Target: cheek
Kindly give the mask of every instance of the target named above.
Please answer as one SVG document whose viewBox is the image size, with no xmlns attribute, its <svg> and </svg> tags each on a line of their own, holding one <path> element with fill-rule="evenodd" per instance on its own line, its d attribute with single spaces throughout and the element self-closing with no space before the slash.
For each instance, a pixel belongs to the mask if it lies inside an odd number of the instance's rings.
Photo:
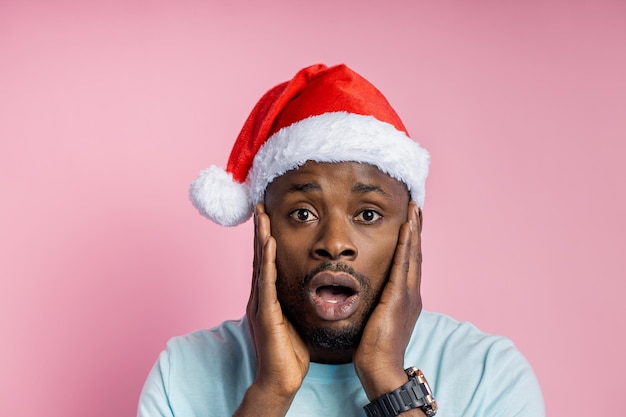
<svg viewBox="0 0 626 417">
<path fill-rule="evenodd" d="M 276 286 L 280 303 L 289 303 L 296 299 L 298 294 L 300 294 L 300 281 L 303 274 L 298 264 L 299 255 L 295 253 L 291 246 L 287 244 L 281 239 L 275 237 L 277 242 L 276 261 L 277 281 Z"/>
<path fill-rule="evenodd" d="M 307 246 L 301 236 L 295 236 L 291 234 L 285 234 L 283 233 L 273 237 L 276 239 L 276 262 L 279 273 L 290 276 L 295 274 L 298 275 L 303 273 L 301 266 L 307 258 Z"/>
<path fill-rule="evenodd" d="M 397 242 L 397 238 L 393 237 L 383 238 L 379 236 L 372 239 L 370 239 L 362 245 L 359 251 L 360 255 L 362 261 L 367 264 L 366 271 L 370 271 L 371 277 L 373 279 L 384 281 L 391 266 L 395 252 Z"/>
<path fill-rule="evenodd" d="M 279 232 L 274 234 L 273 237 L 275 238 L 277 246 L 277 253 L 291 253 L 298 250 L 298 247 L 302 246 L 302 242 L 298 242 L 297 237 L 292 233 Z"/>
</svg>

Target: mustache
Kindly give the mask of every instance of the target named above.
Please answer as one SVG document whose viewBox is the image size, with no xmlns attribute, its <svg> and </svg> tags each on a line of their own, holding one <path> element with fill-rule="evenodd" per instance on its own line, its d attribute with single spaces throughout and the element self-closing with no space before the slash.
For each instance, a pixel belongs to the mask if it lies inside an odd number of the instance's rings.
<svg viewBox="0 0 626 417">
<path fill-rule="evenodd" d="M 356 272 L 352 267 L 346 264 L 342 263 L 338 263 L 324 262 L 308 273 L 302 278 L 301 283 L 303 289 L 313 277 L 319 273 L 328 271 L 333 272 L 340 272 L 348 274 L 355 278 L 363 288 L 369 288 L 369 279 L 365 276 Z"/>
</svg>

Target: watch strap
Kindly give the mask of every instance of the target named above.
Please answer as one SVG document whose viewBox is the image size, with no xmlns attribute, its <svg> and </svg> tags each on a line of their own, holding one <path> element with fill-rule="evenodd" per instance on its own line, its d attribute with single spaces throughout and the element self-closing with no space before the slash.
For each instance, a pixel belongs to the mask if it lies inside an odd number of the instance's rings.
<svg viewBox="0 0 626 417">
<path fill-rule="evenodd" d="M 407 383 L 393 391 L 382 395 L 364 407 L 367 417 L 394 417 L 405 411 L 423 406 L 425 403 L 423 399 L 424 395 L 416 379 L 410 379 Z"/>
<path fill-rule="evenodd" d="M 412 367 L 405 370 L 409 377 L 409 381 L 393 391 L 382 395 L 364 407 L 365 412 L 367 417 L 393 417 L 397 416 L 401 413 L 412 409 L 419 408 L 429 417 L 434 416 L 437 411 L 437 404 L 433 397 L 430 388 L 423 375 L 417 368 Z"/>
</svg>

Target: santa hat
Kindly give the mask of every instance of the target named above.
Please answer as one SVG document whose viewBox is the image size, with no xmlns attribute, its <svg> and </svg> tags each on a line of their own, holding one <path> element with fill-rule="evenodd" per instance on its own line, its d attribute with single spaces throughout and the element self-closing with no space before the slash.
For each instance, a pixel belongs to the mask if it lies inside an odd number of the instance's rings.
<svg viewBox="0 0 626 417">
<path fill-rule="evenodd" d="M 234 226 L 244 222 L 251 216 L 255 203 L 263 201 L 266 187 L 276 178 L 310 161 L 325 162 L 359 162 L 372 165 L 406 185 L 412 198 L 421 208 L 424 202 L 425 182 L 428 173 L 429 155 L 427 151 L 408 137 L 407 131 L 399 117 L 382 94 L 369 82 L 344 65 L 330 67 L 320 64 L 302 69 L 289 81 L 280 84 L 268 91 L 258 102 L 247 119 L 232 149 L 226 169 L 212 166 L 202 171 L 190 188 L 190 198 L 201 214 L 223 226 Z"/>
</svg>

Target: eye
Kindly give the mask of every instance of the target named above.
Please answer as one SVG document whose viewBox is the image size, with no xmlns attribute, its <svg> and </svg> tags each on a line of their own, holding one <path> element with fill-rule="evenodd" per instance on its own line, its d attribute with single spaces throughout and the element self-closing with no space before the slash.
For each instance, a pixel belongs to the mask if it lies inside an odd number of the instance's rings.
<svg viewBox="0 0 626 417">
<path fill-rule="evenodd" d="M 361 211 L 358 215 L 357 215 L 355 219 L 360 222 L 368 224 L 371 224 L 376 222 L 383 217 L 382 216 L 381 214 L 373 210 L 369 209 Z"/>
<path fill-rule="evenodd" d="M 302 222 L 303 223 L 312 221 L 317 219 L 317 215 L 316 217 L 309 209 L 300 208 L 293 211 L 289 214 L 290 217 L 298 222 Z"/>
</svg>

